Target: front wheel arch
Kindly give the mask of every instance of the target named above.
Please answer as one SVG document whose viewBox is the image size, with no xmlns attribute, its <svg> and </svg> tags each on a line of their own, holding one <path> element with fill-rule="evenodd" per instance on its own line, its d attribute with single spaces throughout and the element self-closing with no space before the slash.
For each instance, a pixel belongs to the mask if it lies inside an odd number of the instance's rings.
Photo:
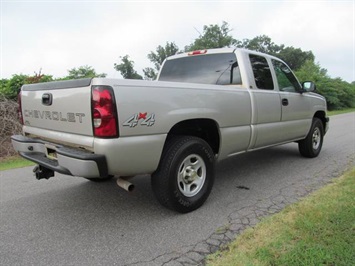
<svg viewBox="0 0 355 266">
<path fill-rule="evenodd" d="M 305 157 L 312 158 L 317 157 L 319 154 L 322 148 L 324 136 L 324 128 L 322 120 L 314 116 L 311 127 L 305 139 L 302 140 L 298 142 L 299 150 L 300 154 Z"/>
</svg>

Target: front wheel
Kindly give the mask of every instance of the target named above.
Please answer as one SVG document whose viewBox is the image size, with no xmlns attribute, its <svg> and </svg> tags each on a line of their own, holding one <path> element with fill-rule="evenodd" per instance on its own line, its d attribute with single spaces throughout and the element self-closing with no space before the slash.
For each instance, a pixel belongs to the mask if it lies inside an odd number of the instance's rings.
<svg viewBox="0 0 355 266">
<path fill-rule="evenodd" d="M 152 174 L 152 188 L 155 195 L 159 202 L 164 206 L 175 211 L 183 213 L 190 212 L 198 208 L 205 202 L 211 191 L 214 180 L 214 153 L 208 144 L 200 138 L 188 136 L 175 136 L 168 141 L 164 149 L 160 163 L 156 172 Z"/>
<path fill-rule="evenodd" d="M 318 156 L 321 150 L 323 142 L 324 134 L 324 129 L 322 121 L 318 118 L 314 118 L 312 124 L 311 128 L 307 136 L 304 140 L 299 141 L 299 151 L 302 156 L 310 158 L 313 158 Z"/>
</svg>

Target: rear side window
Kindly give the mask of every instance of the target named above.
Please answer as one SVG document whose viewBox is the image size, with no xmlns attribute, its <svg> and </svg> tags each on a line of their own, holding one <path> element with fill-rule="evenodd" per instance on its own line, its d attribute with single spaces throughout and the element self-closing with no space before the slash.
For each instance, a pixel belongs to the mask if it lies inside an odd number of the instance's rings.
<svg viewBox="0 0 355 266">
<path fill-rule="evenodd" d="M 255 81 L 257 88 L 262 89 L 269 90 L 273 90 L 274 86 L 270 68 L 266 59 L 266 58 L 261 56 L 250 54 L 249 56 L 254 76 Z"/>
<path fill-rule="evenodd" d="M 187 82 L 193 83 L 212 84 L 226 85 L 233 84 L 241 84 L 241 80 L 239 68 L 236 57 L 234 53 L 223 53 L 221 54 L 210 54 L 191 56 L 171 60 L 167 60 L 164 65 L 160 74 L 159 80 L 162 81 Z"/>
</svg>

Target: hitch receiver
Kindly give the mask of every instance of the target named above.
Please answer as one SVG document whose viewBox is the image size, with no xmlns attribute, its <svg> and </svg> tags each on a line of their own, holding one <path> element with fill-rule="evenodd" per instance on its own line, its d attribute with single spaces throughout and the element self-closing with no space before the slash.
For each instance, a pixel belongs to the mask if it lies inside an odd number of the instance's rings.
<svg viewBox="0 0 355 266">
<path fill-rule="evenodd" d="M 37 180 L 44 179 L 49 179 L 49 178 L 54 176 L 54 171 L 44 167 L 40 165 L 36 165 L 33 171 L 35 174 Z"/>
</svg>

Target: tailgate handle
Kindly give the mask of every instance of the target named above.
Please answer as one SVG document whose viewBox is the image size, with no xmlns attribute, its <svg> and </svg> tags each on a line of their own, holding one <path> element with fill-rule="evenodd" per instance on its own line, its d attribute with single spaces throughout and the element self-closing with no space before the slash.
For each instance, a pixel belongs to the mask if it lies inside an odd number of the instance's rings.
<svg viewBox="0 0 355 266">
<path fill-rule="evenodd" d="M 46 93 L 42 95 L 42 104 L 48 106 L 52 105 L 53 98 L 51 93 Z"/>
</svg>

